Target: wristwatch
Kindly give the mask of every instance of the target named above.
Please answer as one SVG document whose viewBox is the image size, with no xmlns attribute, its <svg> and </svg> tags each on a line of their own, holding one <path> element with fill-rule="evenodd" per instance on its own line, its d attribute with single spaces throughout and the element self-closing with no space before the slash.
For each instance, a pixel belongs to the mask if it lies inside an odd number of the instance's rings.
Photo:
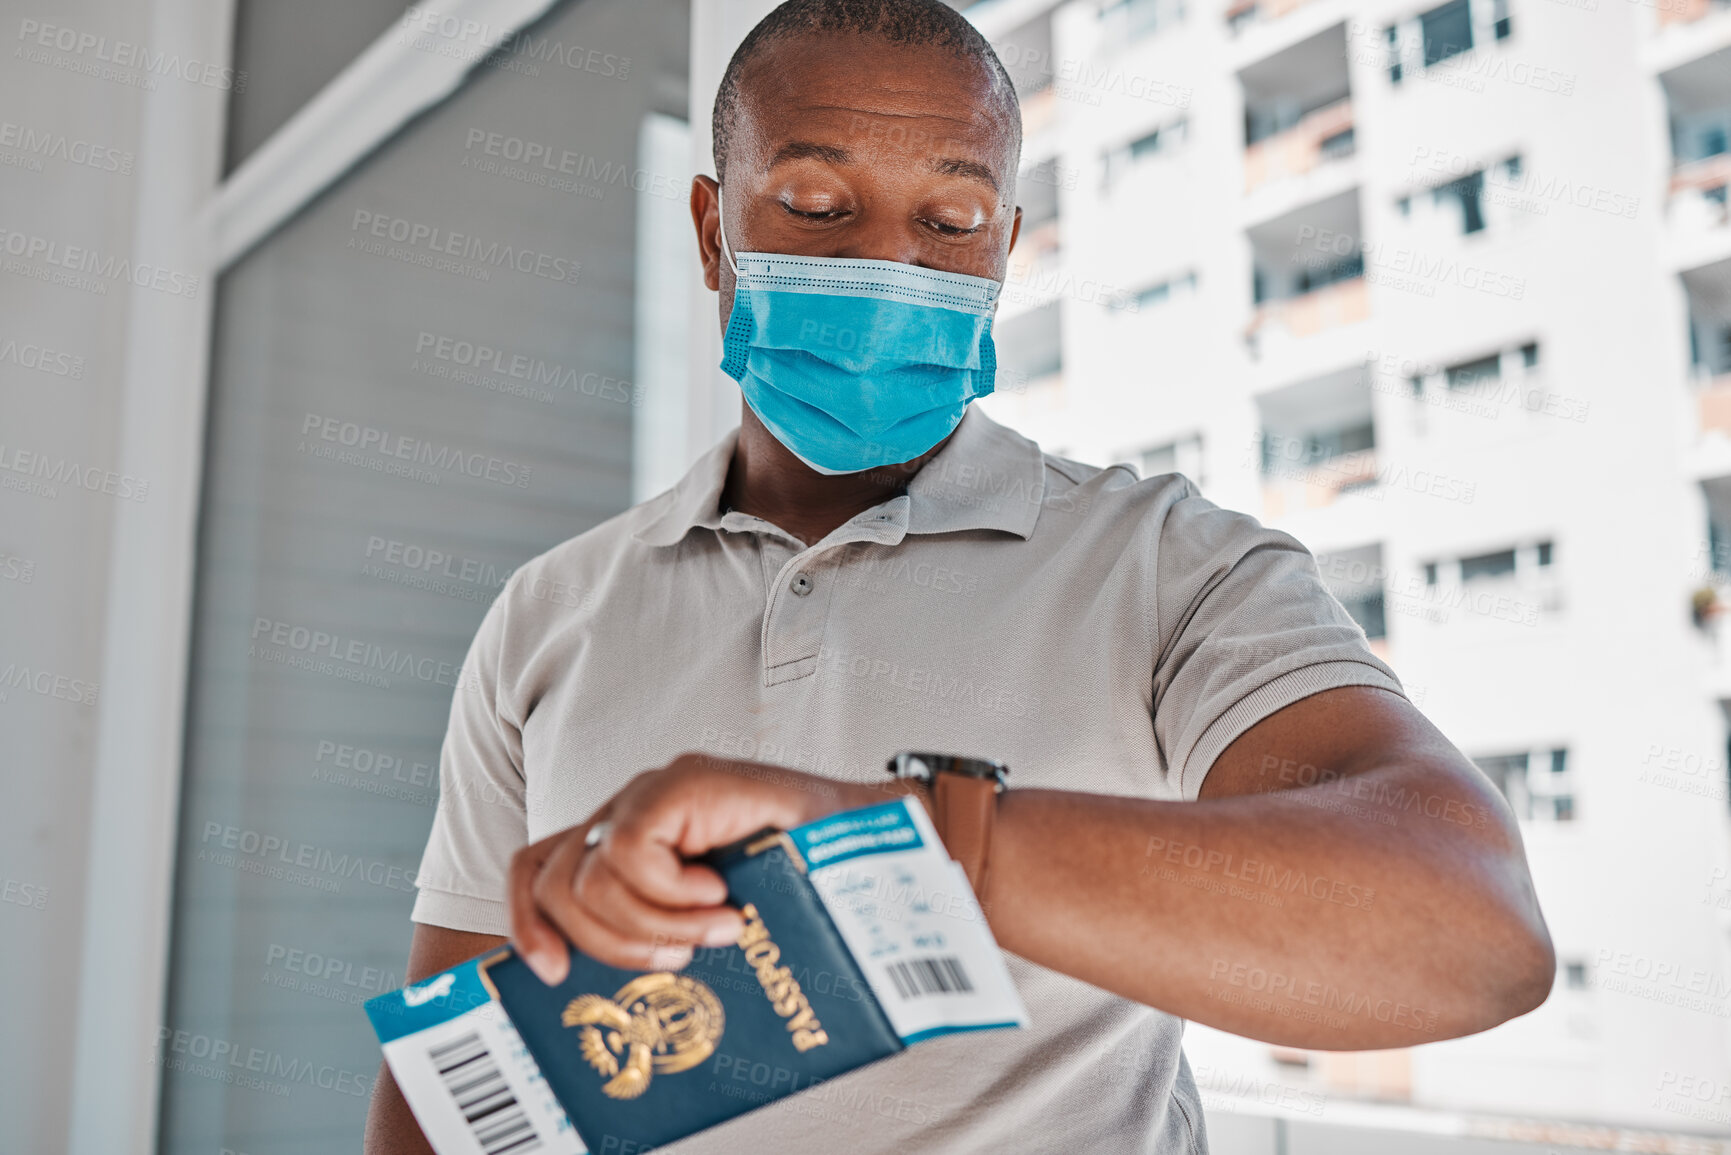
<svg viewBox="0 0 1731 1155">
<path fill-rule="evenodd" d="M 934 826 L 950 856 L 961 865 L 977 897 L 983 901 L 985 879 L 996 810 L 996 796 L 1007 788 L 1008 767 L 1000 761 L 936 753 L 903 751 L 889 759 L 887 771 L 901 782 L 922 786 L 932 812 Z"/>
</svg>

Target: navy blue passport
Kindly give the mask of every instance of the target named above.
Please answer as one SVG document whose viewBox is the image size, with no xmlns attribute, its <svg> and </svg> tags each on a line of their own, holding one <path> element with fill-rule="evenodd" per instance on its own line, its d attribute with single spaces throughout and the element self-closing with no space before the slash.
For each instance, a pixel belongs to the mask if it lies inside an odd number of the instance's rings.
<svg viewBox="0 0 1731 1155">
<path fill-rule="evenodd" d="M 509 948 L 479 964 L 483 974 L 590 1153 L 639 1152 L 676 1140 L 904 1049 L 804 871 L 804 864 L 788 835 L 770 830 L 705 857 L 727 881 L 730 900 L 747 915 L 739 945 L 696 951 L 692 962 L 679 972 L 634 972 L 607 966 L 573 950 L 569 975 L 558 987 L 547 987 Z"/>
</svg>

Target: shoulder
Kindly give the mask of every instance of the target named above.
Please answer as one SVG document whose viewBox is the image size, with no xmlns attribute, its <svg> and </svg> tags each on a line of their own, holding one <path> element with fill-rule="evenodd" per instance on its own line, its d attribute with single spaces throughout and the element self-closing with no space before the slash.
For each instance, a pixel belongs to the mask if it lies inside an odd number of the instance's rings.
<svg viewBox="0 0 1731 1155">
<path fill-rule="evenodd" d="M 673 554 L 638 540 L 637 535 L 656 523 L 676 497 L 671 488 L 541 552 L 521 564 L 508 581 L 504 592 L 516 601 L 543 602 L 574 609 L 592 609 L 608 584 L 658 551 Z"/>
<path fill-rule="evenodd" d="M 1169 473 L 1142 478 L 1131 464 L 1122 462 L 1099 466 L 1043 451 L 1045 486 L 1043 504 L 1047 509 L 1075 515 L 1094 525 L 1134 526 L 1140 530 L 1157 532 L 1175 505 L 1192 498 L 1201 500 L 1195 483 L 1180 473 Z"/>
<path fill-rule="evenodd" d="M 1259 549 L 1308 555 L 1304 547 L 1287 533 L 1266 526 L 1252 514 L 1220 506 L 1203 496 L 1195 480 L 1175 471 L 1142 478 L 1130 464 L 1094 465 L 1047 453 L 1044 458 L 1046 484 L 1039 530 L 1066 547 L 1118 552 L 1146 557 L 1169 579 L 1179 574 L 1219 575 Z"/>
</svg>

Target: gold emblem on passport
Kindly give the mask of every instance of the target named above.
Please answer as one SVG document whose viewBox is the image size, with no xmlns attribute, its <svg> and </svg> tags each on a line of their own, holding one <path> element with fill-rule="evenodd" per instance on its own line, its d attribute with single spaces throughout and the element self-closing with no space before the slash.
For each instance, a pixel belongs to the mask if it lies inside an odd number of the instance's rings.
<svg viewBox="0 0 1731 1155">
<path fill-rule="evenodd" d="M 590 993 L 571 1000 L 560 1018 L 564 1026 L 579 1028 L 582 1057 L 607 1081 L 601 1089 L 614 1099 L 634 1099 L 646 1091 L 653 1073 L 672 1074 L 694 1068 L 711 1055 L 724 1030 L 724 1010 L 718 997 L 699 980 L 667 971 L 640 976 L 624 986 L 610 1000 Z"/>
</svg>

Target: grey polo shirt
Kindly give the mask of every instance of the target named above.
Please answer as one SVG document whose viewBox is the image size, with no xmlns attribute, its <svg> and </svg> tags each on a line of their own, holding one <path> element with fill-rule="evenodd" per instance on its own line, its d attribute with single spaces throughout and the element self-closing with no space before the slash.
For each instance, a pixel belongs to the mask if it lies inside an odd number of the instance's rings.
<svg viewBox="0 0 1731 1155">
<path fill-rule="evenodd" d="M 808 546 L 764 520 L 718 507 L 736 433 L 707 452 L 675 487 L 520 566 L 486 614 L 463 666 L 441 759 L 441 798 L 419 876 L 415 921 L 468 931 L 507 935 L 506 871 L 514 850 L 582 820 L 635 775 L 689 750 L 784 765 L 848 781 L 879 782 L 892 752 L 916 747 L 998 758 L 1011 766 L 1011 785 L 1193 801 L 1214 759 L 1247 728 L 1290 703 L 1334 686 L 1402 688 L 1322 582 L 1313 558 L 1294 538 L 1208 502 L 1179 474 L 1139 480 L 1126 465 L 1099 468 L 1055 457 L 971 406 L 950 442 L 896 495 Z M 1033 1022 L 1029 1029 L 943 1037 L 662 1150 L 682 1153 L 1008 1151 L 1204 1152 L 1199 1095 L 1180 1051 L 1183 1020 L 1005 954 Z"/>
</svg>

